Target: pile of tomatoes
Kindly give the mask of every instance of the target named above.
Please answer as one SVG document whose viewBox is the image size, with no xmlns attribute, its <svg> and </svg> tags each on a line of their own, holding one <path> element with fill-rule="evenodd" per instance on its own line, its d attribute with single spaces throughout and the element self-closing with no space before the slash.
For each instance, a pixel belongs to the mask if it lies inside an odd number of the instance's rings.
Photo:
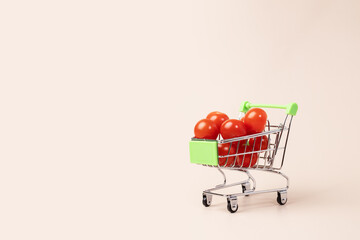
<svg viewBox="0 0 360 240">
<path fill-rule="evenodd" d="M 231 119 L 225 114 L 217 111 L 209 113 L 206 118 L 199 121 L 194 127 L 195 138 L 216 140 L 220 134 L 224 140 L 263 132 L 265 128 L 267 120 L 267 114 L 263 109 L 257 108 L 253 108 L 248 111 L 242 119 Z M 262 136 L 234 142 L 218 144 L 218 156 L 241 154 L 243 155 L 219 158 L 219 165 L 225 167 L 237 166 L 248 167 L 253 167 L 256 163 L 258 159 L 258 153 L 242 154 L 244 153 L 268 149 L 268 139 L 266 136 Z"/>
</svg>

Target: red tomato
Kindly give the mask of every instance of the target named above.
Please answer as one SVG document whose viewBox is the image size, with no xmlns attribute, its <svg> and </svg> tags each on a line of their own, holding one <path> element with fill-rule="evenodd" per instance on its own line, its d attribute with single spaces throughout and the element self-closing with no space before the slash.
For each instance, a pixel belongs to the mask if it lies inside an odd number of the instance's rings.
<svg viewBox="0 0 360 240">
<path fill-rule="evenodd" d="M 244 136 L 247 134 L 246 129 L 244 123 L 239 120 L 235 119 L 231 119 L 227 120 L 221 125 L 220 132 L 223 138 L 226 139 Z"/>
<path fill-rule="evenodd" d="M 249 134 L 262 133 L 260 132 L 264 131 L 267 120 L 267 115 L 265 111 L 259 108 L 253 108 L 248 111 L 244 117 L 244 123 L 246 127 L 246 129 L 248 133 Z"/>
<path fill-rule="evenodd" d="M 195 136 L 196 138 L 207 139 L 216 139 L 219 133 L 219 130 L 214 122 L 208 119 L 201 119 L 196 125 L 194 129 Z"/>
<path fill-rule="evenodd" d="M 260 149 L 262 150 L 266 150 L 268 146 L 268 138 L 267 136 L 263 136 L 261 137 L 251 138 L 249 141 L 249 149 L 253 149 L 254 146 L 254 152 L 255 151 L 259 151 Z M 255 148 L 254 145 L 254 143 L 255 144 Z"/>
<path fill-rule="evenodd" d="M 226 114 L 216 111 L 209 113 L 206 118 L 214 122 L 218 128 L 219 130 L 223 122 L 229 119 L 229 118 Z"/>
<path fill-rule="evenodd" d="M 232 155 L 236 153 L 236 150 L 232 144 L 231 148 L 229 143 L 224 143 L 222 144 L 218 144 L 218 154 L 219 156 Z M 231 156 L 233 157 L 227 157 L 219 158 L 219 165 L 223 167 L 229 167 L 233 166 L 236 156 Z M 225 164 L 226 162 L 226 166 Z"/>
<path fill-rule="evenodd" d="M 247 168 L 250 166 L 250 161 L 251 163 L 251 167 L 253 167 L 256 163 L 258 159 L 258 153 L 252 153 L 254 154 L 249 154 L 241 155 L 237 156 L 236 162 L 236 166 L 240 167 L 242 164 L 242 167 Z M 247 149 L 246 152 L 248 152 Z"/>
<path fill-rule="evenodd" d="M 240 120 L 240 121 L 244 122 L 244 118 L 243 116 Z"/>
<path fill-rule="evenodd" d="M 245 140 L 240 140 L 242 141 L 231 142 L 231 148 L 233 148 L 236 153 L 243 153 L 245 150 L 245 146 L 247 141 Z"/>
</svg>

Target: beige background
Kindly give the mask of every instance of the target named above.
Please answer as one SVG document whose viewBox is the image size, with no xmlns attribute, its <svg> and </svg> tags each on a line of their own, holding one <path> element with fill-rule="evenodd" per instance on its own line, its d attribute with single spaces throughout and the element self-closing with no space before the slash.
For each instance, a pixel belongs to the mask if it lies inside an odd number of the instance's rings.
<svg viewBox="0 0 360 240">
<path fill-rule="evenodd" d="M 360 11 L 360 1 L 158 1 L 149 1 L 1 1 L 0 9 L 0 239 L 222 239 L 232 237 L 240 239 L 359 239 L 359 141 Z M 201 206 L 201 191 L 222 181 L 217 171 L 189 163 L 188 144 L 195 123 L 212 110 L 224 111 L 231 117 L 237 117 L 239 104 L 245 100 L 260 103 L 285 104 L 296 100 L 300 108 L 293 124 L 284 170 L 290 177 L 289 202 L 284 206 L 277 206 L 275 194 L 263 194 L 239 199 L 239 211 L 235 214 L 227 213 L 224 198 L 215 198 L 211 208 Z M 259 187 L 282 183 L 260 173 L 256 175 Z M 241 179 L 240 175 L 231 175 L 233 180 Z"/>
</svg>

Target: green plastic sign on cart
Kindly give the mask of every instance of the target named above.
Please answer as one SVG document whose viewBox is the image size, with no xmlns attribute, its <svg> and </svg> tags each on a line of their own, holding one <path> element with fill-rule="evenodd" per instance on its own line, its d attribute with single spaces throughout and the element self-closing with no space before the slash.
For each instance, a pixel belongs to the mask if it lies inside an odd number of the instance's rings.
<svg viewBox="0 0 360 240">
<path fill-rule="evenodd" d="M 217 166 L 218 164 L 218 152 L 217 141 L 213 140 L 205 140 L 207 141 L 201 140 L 193 140 L 189 142 L 190 152 L 190 163 L 203 164 Z"/>
</svg>

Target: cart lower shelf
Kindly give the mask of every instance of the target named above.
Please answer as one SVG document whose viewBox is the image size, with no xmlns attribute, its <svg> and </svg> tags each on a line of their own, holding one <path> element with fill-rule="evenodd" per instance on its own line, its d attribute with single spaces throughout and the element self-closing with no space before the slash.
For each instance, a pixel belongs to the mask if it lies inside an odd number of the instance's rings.
<svg viewBox="0 0 360 240">
<path fill-rule="evenodd" d="M 289 187 L 289 178 L 284 174 L 278 171 L 270 170 L 265 171 L 278 174 L 285 178 L 287 182 L 286 187 L 280 188 L 269 189 L 261 190 L 256 191 L 256 182 L 254 178 L 247 169 L 237 169 L 238 171 L 242 171 L 248 175 L 248 179 L 243 181 L 229 184 L 226 183 L 226 177 L 223 171 L 219 167 L 218 169 L 222 174 L 224 178 L 224 182 L 218 185 L 213 188 L 209 189 L 203 191 L 203 197 L 202 202 L 205 207 L 209 207 L 211 204 L 213 195 L 217 196 L 226 197 L 227 201 L 227 208 L 229 212 L 234 213 L 238 210 L 237 197 L 242 196 L 247 196 L 255 194 L 268 193 L 273 192 L 277 192 L 277 200 L 278 204 L 282 205 L 286 204 L 287 200 L 287 191 Z M 215 192 L 215 191 L 231 187 L 236 186 L 240 184 L 242 188 L 242 192 L 235 193 L 229 194 L 224 194 Z M 250 186 L 252 182 L 252 187 Z"/>
</svg>

